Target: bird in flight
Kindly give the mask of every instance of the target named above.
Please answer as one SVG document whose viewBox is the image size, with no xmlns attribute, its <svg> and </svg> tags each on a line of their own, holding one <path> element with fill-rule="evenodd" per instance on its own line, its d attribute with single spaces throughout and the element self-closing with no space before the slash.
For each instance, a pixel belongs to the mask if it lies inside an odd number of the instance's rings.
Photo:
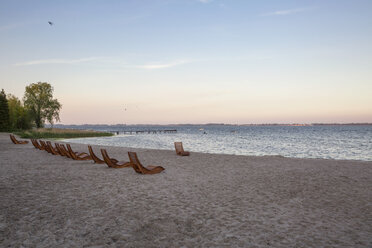
<svg viewBox="0 0 372 248">
<path fill-rule="evenodd" d="M 48 23 L 51 27 L 53 24 L 53 22 L 49 21 L 48 22 Z"/>
</svg>

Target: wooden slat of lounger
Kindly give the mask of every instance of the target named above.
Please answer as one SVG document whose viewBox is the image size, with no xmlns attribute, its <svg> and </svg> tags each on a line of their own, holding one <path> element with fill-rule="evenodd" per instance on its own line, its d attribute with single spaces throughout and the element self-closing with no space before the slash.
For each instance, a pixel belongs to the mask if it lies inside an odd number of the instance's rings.
<svg viewBox="0 0 372 248">
<path fill-rule="evenodd" d="M 109 157 L 109 156 L 106 150 L 105 149 L 101 149 L 101 153 L 105 162 L 108 166 L 108 167 L 113 168 L 121 168 L 130 167 L 132 163 L 124 161 L 119 161 L 115 159 Z"/>
<path fill-rule="evenodd" d="M 68 151 L 70 154 L 72 159 L 77 160 L 90 160 L 92 159 L 91 156 L 86 153 L 80 153 L 78 154 L 72 150 L 71 146 L 69 144 L 65 145 L 67 146 Z"/>
<path fill-rule="evenodd" d="M 164 170 L 166 170 L 161 166 L 153 166 L 151 165 L 147 166 L 147 168 L 142 165 L 139 160 L 136 153 L 134 152 L 128 152 L 128 155 L 133 168 L 137 173 L 144 174 L 156 174 L 161 172 Z"/>
</svg>

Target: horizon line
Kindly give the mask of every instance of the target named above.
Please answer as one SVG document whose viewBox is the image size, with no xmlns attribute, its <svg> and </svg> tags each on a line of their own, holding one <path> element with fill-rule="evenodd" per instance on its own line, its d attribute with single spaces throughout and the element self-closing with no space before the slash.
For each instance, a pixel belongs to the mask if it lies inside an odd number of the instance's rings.
<svg viewBox="0 0 372 248">
<path fill-rule="evenodd" d="M 372 125 L 372 122 L 315 122 L 313 123 L 246 123 L 242 124 L 232 123 L 181 123 L 175 124 L 177 123 L 159 124 L 160 123 L 156 124 L 155 123 L 149 124 L 140 123 L 134 124 L 116 123 L 118 124 L 105 124 L 101 123 L 89 124 L 88 123 L 82 124 L 62 124 L 62 123 L 52 125 L 55 126 L 61 125 L 64 126 L 96 126 L 101 125 L 112 126 L 125 125 L 123 126 L 150 125 L 162 126 L 181 125 L 224 125 L 243 126 L 252 125 L 250 126 L 271 125 L 283 125 L 290 126 L 288 125 L 297 126 L 295 125 L 300 126 L 323 125 Z M 50 124 L 46 124 L 46 126 L 51 126 Z"/>
</svg>

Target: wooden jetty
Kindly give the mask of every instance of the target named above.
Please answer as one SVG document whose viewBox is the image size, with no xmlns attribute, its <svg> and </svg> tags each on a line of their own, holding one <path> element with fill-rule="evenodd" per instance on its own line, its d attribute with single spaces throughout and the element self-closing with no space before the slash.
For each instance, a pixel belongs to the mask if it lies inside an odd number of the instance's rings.
<svg viewBox="0 0 372 248">
<path fill-rule="evenodd" d="M 168 129 L 166 130 L 131 130 L 113 131 L 109 131 L 112 133 L 117 134 L 115 135 L 124 134 L 149 134 L 166 133 L 177 133 L 177 130 L 175 129 Z"/>
</svg>

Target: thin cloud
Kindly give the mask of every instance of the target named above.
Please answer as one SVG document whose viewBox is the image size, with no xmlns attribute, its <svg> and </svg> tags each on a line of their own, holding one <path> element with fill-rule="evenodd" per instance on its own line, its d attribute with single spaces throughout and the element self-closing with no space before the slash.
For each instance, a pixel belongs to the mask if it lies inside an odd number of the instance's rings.
<svg viewBox="0 0 372 248">
<path fill-rule="evenodd" d="M 276 11 L 267 13 L 260 15 L 263 16 L 278 16 L 289 15 L 293 14 L 307 11 L 313 8 L 297 8 L 295 9 L 280 10 Z"/>
<path fill-rule="evenodd" d="M 136 68 L 137 68 L 153 70 L 154 69 L 162 69 L 169 68 L 184 64 L 188 63 L 191 61 L 187 61 L 183 60 L 184 61 L 178 61 L 167 63 L 158 63 L 135 66 L 132 66 Z"/>
<path fill-rule="evenodd" d="M 75 64 L 87 62 L 94 61 L 101 59 L 100 57 L 88 57 L 90 58 L 72 59 L 52 59 L 40 60 L 36 60 L 24 62 L 22 62 L 14 64 L 14 66 L 27 66 L 32 65 L 51 64 Z"/>
<path fill-rule="evenodd" d="M 125 65 L 125 62 L 120 59 L 118 59 L 107 57 L 87 57 L 89 58 L 71 59 L 54 59 L 36 60 L 21 62 L 13 64 L 13 66 L 32 66 L 37 65 L 60 64 L 65 64 L 69 65 L 80 64 L 84 63 L 93 62 L 97 63 L 101 65 L 108 65 L 116 67 L 136 68 L 152 70 L 157 69 L 163 69 L 177 66 L 191 62 L 188 60 L 180 60 L 172 62 L 166 63 L 151 63 L 140 65 Z"/>
</svg>

